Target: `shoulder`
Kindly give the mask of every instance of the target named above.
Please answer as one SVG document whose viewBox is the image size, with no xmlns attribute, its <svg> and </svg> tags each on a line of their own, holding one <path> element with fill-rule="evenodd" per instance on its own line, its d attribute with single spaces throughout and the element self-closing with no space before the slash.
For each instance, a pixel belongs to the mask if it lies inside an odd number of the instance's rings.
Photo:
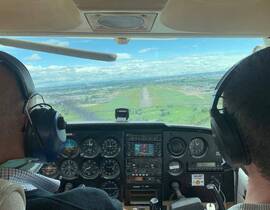
<svg viewBox="0 0 270 210">
<path fill-rule="evenodd" d="M 11 183 L 8 181 L 0 179 L 0 210 L 5 210 L 9 209 L 10 210 L 21 210 L 25 209 L 25 202 L 26 204 L 25 195 L 23 189 L 18 185 Z"/>
<path fill-rule="evenodd" d="M 270 208 L 270 204 L 238 204 L 234 206 L 227 210 L 269 210 Z"/>
</svg>

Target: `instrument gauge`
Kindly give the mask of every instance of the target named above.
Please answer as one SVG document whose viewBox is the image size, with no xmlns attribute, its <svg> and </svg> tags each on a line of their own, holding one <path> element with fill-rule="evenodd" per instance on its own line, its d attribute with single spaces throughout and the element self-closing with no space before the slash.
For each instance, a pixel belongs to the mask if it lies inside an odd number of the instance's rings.
<svg viewBox="0 0 270 210">
<path fill-rule="evenodd" d="M 106 159 L 102 162 L 101 167 L 101 174 L 104 179 L 113 179 L 119 176 L 120 172 L 120 166 L 118 162 L 116 160 L 112 159 Z"/>
<path fill-rule="evenodd" d="M 79 153 L 79 148 L 77 143 L 74 139 L 68 138 L 67 138 L 66 142 L 64 144 L 63 148 L 61 152 L 61 156 L 65 158 L 72 158 L 76 157 Z"/>
<path fill-rule="evenodd" d="M 46 163 L 41 167 L 40 172 L 41 174 L 48 177 L 52 178 L 56 178 L 59 174 L 58 168 L 56 164 L 54 163 Z"/>
<path fill-rule="evenodd" d="M 186 150 L 186 144 L 184 140 L 180 138 L 172 138 L 171 140 L 170 138 L 168 145 L 167 145 L 169 153 L 174 156 L 180 156 L 184 154 Z"/>
<path fill-rule="evenodd" d="M 109 138 L 105 140 L 102 145 L 102 156 L 106 158 L 110 158 L 114 157 L 118 155 L 120 151 L 120 146 L 117 140 L 113 138 Z"/>
<path fill-rule="evenodd" d="M 99 154 L 100 150 L 99 146 L 95 140 L 96 139 L 90 138 L 86 139 L 85 139 L 80 146 L 81 150 L 81 156 L 82 156 L 86 158 L 93 158 L 97 156 Z"/>
<path fill-rule="evenodd" d="M 195 138 L 193 139 L 192 139 L 189 145 L 189 149 L 191 156 L 195 158 L 199 158 L 203 156 L 206 153 L 207 149 L 207 145 L 206 141 L 202 138 Z"/>
<path fill-rule="evenodd" d="M 173 176 L 177 176 L 181 174 L 183 171 L 183 166 L 181 162 L 177 160 L 174 160 L 170 162 L 168 168 L 168 173 Z"/>
<path fill-rule="evenodd" d="M 100 173 L 98 165 L 96 162 L 97 161 L 91 160 L 87 160 L 83 162 L 81 168 L 81 176 L 85 179 L 96 179 L 99 175 Z"/>
<path fill-rule="evenodd" d="M 109 196 L 114 198 L 118 198 L 119 196 L 120 191 L 118 185 L 113 181 L 107 181 L 105 182 L 101 185 L 101 189 L 108 193 Z"/>
<path fill-rule="evenodd" d="M 61 163 L 60 168 L 60 173 L 63 178 L 69 180 L 77 178 L 78 168 L 79 168 L 77 163 L 73 160 L 67 159 L 69 160 L 65 160 Z"/>
</svg>

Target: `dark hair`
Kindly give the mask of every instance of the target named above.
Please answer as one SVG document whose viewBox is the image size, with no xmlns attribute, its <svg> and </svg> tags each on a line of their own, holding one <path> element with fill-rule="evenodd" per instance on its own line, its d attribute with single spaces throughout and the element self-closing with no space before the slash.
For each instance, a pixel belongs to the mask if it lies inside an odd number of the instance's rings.
<svg viewBox="0 0 270 210">
<path fill-rule="evenodd" d="M 243 139 L 246 141 L 250 151 L 252 162 L 259 168 L 262 175 L 270 179 L 270 48 L 266 48 L 255 53 L 247 58 L 239 64 L 231 79 L 225 88 L 223 96 L 224 96 L 224 106 L 228 112 L 232 114 L 238 125 Z"/>
</svg>

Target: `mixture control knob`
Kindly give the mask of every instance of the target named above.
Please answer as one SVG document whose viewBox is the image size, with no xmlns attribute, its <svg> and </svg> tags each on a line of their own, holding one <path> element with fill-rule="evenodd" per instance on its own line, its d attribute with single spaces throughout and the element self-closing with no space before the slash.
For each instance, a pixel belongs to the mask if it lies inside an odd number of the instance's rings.
<svg viewBox="0 0 270 210">
<path fill-rule="evenodd" d="M 155 197 L 151 199 L 150 202 L 150 210 L 160 210 L 159 204 L 159 200 Z"/>
</svg>

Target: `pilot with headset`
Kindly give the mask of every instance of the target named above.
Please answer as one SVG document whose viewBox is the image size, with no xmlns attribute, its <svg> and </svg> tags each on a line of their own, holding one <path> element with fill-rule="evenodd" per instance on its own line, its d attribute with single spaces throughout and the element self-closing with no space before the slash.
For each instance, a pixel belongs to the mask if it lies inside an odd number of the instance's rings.
<svg viewBox="0 0 270 210">
<path fill-rule="evenodd" d="M 26 209 L 33 210 L 37 209 L 40 210 L 53 209 L 64 210 L 87 210 L 91 209 L 102 210 L 114 210 L 123 209 L 120 202 L 109 197 L 108 194 L 101 190 L 87 187 L 79 188 L 63 193 L 55 193 L 59 187 L 59 183 L 55 180 L 49 179 L 44 176 L 25 170 L 21 170 L 16 167 L 17 162 L 23 161 L 25 157 L 34 157 L 46 161 L 51 161 L 55 160 L 66 138 L 65 130 L 66 124 L 63 117 L 50 105 L 45 103 L 43 97 L 36 92 L 32 79 L 27 69 L 22 63 L 12 56 L 4 52 L 0 52 L 0 98 L 1 96 L 0 110 L 0 179 L 8 180 L 10 183 L 17 184 L 24 188 L 26 196 Z M 36 102 L 36 98 L 41 98 L 41 103 Z M 7 165 L 14 165 L 14 167 L 7 167 Z M 24 194 L 20 200 L 24 201 Z"/>
<path fill-rule="evenodd" d="M 263 210 L 270 209 L 270 48 L 265 48 L 247 57 L 231 68 L 222 79 L 217 86 L 216 91 L 211 110 L 211 125 L 214 138 L 225 160 L 233 167 L 243 167 L 248 174 L 249 180 L 244 204 L 239 204 L 234 206 L 229 210 Z"/>
</svg>

